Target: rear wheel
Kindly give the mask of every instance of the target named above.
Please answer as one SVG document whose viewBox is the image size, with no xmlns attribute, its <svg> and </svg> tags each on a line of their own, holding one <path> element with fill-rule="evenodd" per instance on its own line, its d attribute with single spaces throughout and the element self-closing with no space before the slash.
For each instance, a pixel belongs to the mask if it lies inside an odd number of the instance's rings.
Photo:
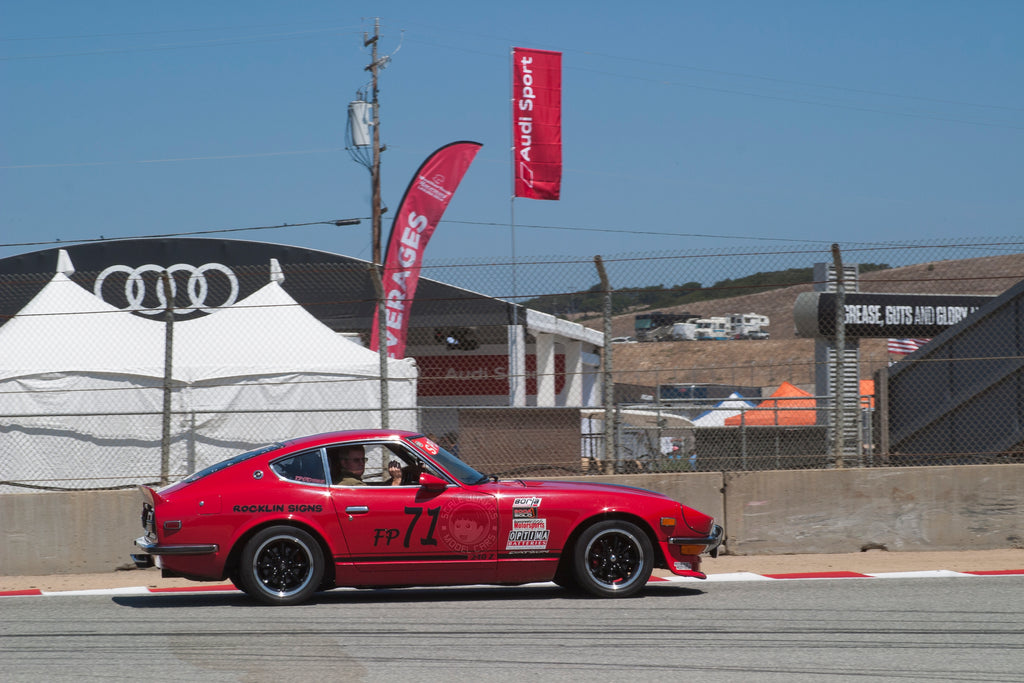
<svg viewBox="0 0 1024 683">
<path fill-rule="evenodd" d="M 291 605 L 303 602 L 313 595 L 319 588 L 324 574 L 324 562 L 322 550 L 314 537 L 304 530 L 289 526 L 273 526 L 258 532 L 244 546 L 237 571 L 238 581 L 245 592 L 263 603 L 273 605 Z"/>
<path fill-rule="evenodd" d="M 600 597 L 630 597 L 644 588 L 653 570 L 653 547 L 645 532 L 633 523 L 620 520 L 610 520 L 594 524 L 581 534 L 574 548 L 573 564 L 576 582 L 585 591 Z"/>
</svg>

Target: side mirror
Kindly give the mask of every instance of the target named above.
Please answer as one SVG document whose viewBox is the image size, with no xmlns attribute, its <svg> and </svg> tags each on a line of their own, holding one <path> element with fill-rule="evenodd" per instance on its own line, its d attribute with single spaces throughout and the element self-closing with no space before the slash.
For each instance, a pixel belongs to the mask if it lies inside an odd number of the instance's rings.
<svg viewBox="0 0 1024 683">
<path fill-rule="evenodd" d="M 422 472 L 419 477 L 419 485 L 423 488 L 429 491 L 438 491 L 446 489 L 448 485 L 448 482 L 438 477 L 427 472 Z"/>
</svg>

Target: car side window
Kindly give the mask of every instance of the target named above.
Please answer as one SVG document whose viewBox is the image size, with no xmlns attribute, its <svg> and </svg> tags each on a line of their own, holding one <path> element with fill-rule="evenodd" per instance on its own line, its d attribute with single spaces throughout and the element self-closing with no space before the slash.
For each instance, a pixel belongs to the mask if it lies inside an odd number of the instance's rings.
<svg viewBox="0 0 1024 683">
<path fill-rule="evenodd" d="M 273 471 L 283 478 L 301 483 L 320 484 L 326 484 L 326 477 L 320 449 L 310 450 L 278 460 L 270 464 Z"/>
<path fill-rule="evenodd" d="M 384 457 L 386 461 L 395 461 L 401 469 L 401 485 L 419 485 L 419 477 L 421 473 L 427 472 L 436 476 L 443 476 L 419 456 L 398 444 L 388 444 Z"/>
<path fill-rule="evenodd" d="M 418 486 L 420 473 L 429 470 L 425 463 L 415 454 L 400 444 L 384 442 L 369 442 L 363 444 L 366 460 L 365 469 L 361 476 L 363 483 L 372 486 Z M 396 466 L 400 473 L 398 481 L 394 479 Z M 328 462 L 334 464 L 330 457 L 331 449 L 328 449 Z"/>
<path fill-rule="evenodd" d="M 391 471 L 392 463 L 396 463 L 403 473 L 399 485 L 406 485 L 418 483 L 418 475 L 416 482 L 408 481 L 406 474 L 413 463 L 408 453 L 392 444 L 388 443 L 370 443 L 365 446 L 367 461 L 366 470 L 363 476 L 363 481 L 370 485 L 383 485 L 388 486 L 392 485 L 392 475 Z"/>
</svg>

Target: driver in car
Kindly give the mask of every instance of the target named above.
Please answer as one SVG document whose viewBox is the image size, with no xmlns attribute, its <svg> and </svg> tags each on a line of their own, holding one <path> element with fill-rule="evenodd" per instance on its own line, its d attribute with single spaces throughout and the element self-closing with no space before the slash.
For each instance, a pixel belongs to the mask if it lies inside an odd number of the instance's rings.
<svg viewBox="0 0 1024 683">
<path fill-rule="evenodd" d="M 351 486 L 363 485 L 362 477 L 365 470 L 366 458 L 363 446 L 353 445 L 338 449 L 332 462 L 332 483 L 336 485 Z"/>
<path fill-rule="evenodd" d="M 362 479 L 365 471 L 365 465 L 367 460 L 364 447 L 360 445 L 349 445 L 337 450 L 332 461 L 332 483 L 341 486 L 360 486 L 365 484 Z M 402 473 L 401 464 L 396 460 L 392 460 L 389 464 L 388 472 L 391 479 L 387 484 L 393 486 L 401 484 Z"/>
</svg>

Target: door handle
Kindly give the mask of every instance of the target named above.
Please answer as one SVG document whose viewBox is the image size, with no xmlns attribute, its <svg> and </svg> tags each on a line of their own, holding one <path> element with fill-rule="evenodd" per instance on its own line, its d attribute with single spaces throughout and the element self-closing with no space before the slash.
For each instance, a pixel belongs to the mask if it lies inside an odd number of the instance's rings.
<svg viewBox="0 0 1024 683">
<path fill-rule="evenodd" d="M 368 506 L 363 505 L 361 506 L 347 506 L 344 511 L 348 514 L 363 514 L 368 513 L 369 509 Z"/>
</svg>

